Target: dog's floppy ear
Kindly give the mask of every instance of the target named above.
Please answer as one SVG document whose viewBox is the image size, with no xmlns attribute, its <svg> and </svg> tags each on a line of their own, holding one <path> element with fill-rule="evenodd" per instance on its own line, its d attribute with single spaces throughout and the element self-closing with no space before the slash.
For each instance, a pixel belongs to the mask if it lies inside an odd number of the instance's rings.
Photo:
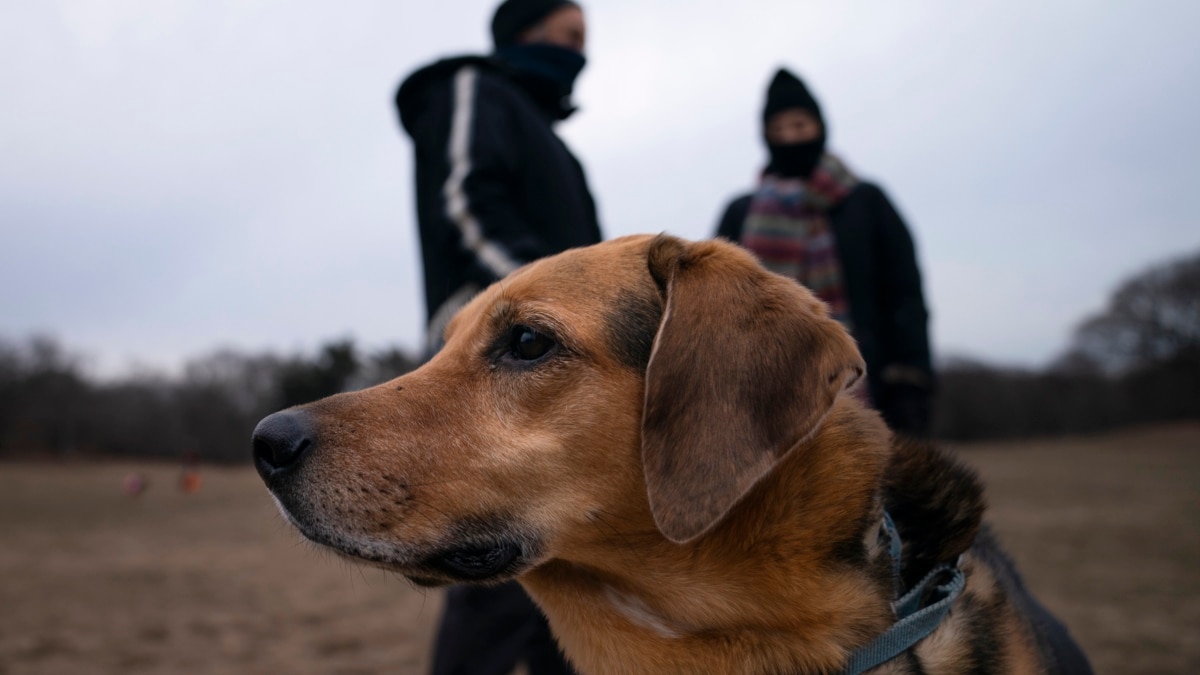
<svg viewBox="0 0 1200 675">
<path fill-rule="evenodd" d="M 661 234 L 649 245 L 648 268 L 664 299 L 664 312 L 647 369 L 643 420 L 642 453 L 650 507 L 659 530 L 672 541 L 683 543 L 708 532 L 794 446 L 815 432 L 840 392 L 859 380 L 865 366 L 852 339 L 812 294 L 794 282 L 766 271 L 746 251 L 724 241 L 688 242 Z"/>
</svg>

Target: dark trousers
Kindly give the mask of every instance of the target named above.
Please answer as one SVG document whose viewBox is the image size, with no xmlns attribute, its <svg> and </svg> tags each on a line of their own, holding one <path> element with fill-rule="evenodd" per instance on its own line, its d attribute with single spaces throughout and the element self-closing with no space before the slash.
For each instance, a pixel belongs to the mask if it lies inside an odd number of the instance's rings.
<svg viewBox="0 0 1200 675">
<path fill-rule="evenodd" d="M 509 675 L 518 663 L 524 662 L 531 675 L 574 675 L 573 671 L 559 651 L 546 619 L 517 582 L 508 582 L 495 587 L 456 586 L 449 589 L 438 635 L 435 642 L 432 675 Z"/>
</svg>

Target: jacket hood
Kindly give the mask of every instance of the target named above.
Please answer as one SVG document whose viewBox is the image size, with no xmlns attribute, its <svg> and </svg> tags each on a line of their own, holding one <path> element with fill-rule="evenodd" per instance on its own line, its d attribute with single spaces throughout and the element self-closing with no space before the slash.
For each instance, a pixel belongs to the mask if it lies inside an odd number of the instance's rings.
<svg viewBox="0 0 1200 675">
<path fill-rule="evenodd" d="M 425 98 L 431 85 L 450 78 L 463 66 L 472 65 L 494 70 L 499 66 L 489 57 L 473 55 L 442 59 L 419 69 L 403 81 L 396 93 L 395 102 L 403 128 L 411 135 L 413 131 L 411 127 L 425 103 Z"/>
</svg>

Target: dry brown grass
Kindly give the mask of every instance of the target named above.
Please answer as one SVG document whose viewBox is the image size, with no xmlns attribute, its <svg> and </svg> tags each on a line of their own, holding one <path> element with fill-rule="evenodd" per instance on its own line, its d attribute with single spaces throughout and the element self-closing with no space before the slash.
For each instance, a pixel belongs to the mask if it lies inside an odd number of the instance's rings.
<svg viewBox="0 0 1200 675">
<path fill-rule="evenodd" d="M 426 670 L 426 652 L 441 605 L 438 593 L 419 593 L 399 578 L 348 564 L 303 542 L 283 522 L 252 468 L 204 469 L 202 491 L 187 497 L 176 488 L 177 471 L 174 467 L 136 466 L 150 476 L 150 489 L 137 501 L 123 495 L 119 485 L 132 465 L 9 465 L 0 465 L 0 674 L 126 673 L 418 673 Z"/>
<path fill-rule="evenodd" d="M 422 673 L 427 667 L 427 653 L 441 602 L 439 593 L 421 593 L 393 576 L 349 565 L 304 544 L 282 523 L 252 469 L 205 469 L 203 490 L 189 497 L 176 490 L 174 466 L 0 464 L 0 674 L 132 673 Z M 1182 673 L 1200 671 L 1200 424 L 1048 442 L 967 446 L 958 450 L 988 481 L 993 521 L 1036 593 L 1071 626 L 1101 673 Z M 121 478 L 134 467 L 149 474 L 152 488 L 139 500 L 120 493 Z"/>
<path fill-rule="evenodd" d="M 1200 673 L 1200 425 L 1192 424 L 1046 442 L 979 445 L 961 448 L 961 456 L 978 468 L 988 486 L 991 519 L 1035 594 L 1070 627 L 1101 674 Z"/>
</svg>

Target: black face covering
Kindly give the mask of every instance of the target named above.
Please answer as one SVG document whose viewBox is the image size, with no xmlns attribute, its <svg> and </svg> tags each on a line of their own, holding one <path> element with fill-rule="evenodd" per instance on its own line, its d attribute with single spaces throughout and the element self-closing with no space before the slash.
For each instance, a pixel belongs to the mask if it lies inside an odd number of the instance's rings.
<svg viewBox="0 0 1200 675">
<path fill-rule="evenodd" d="M 536 43 L 502 47 L 496 51 L 496 58 L 508 66 L 513 72 L 514 80 L 531 95 L 535 102 L 556 120 L 564 119 L 576 110 L 569 102 L 574 82 L 586 63 L 584 55 L 572 49 L 548 44 Z"/>
<path fill-rule="evenodd" d="M 791 144 L 768 144 L 770 160 L 765 173 L 790 178 L 809 178 L 818 165 L 824 153 L 826 140 L 823 133 L 819 138 L 809 141 Z"/>
</svg>

